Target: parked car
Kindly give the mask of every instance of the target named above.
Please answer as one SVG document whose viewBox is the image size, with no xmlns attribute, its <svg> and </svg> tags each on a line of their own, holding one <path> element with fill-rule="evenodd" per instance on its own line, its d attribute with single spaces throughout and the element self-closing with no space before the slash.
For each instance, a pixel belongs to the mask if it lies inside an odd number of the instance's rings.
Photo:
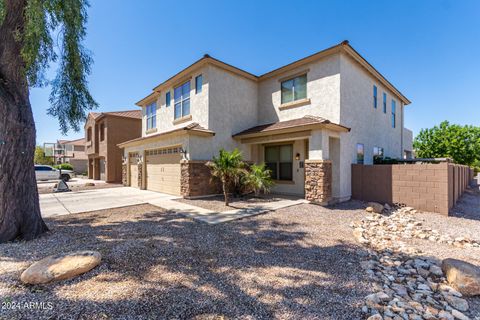
<svg viewBox="0 0 480 320">
<path fill-rule="evenodd" d="M 70 170 L 59 170 L 47 165 L 35 165 L 35 169 L 36 179 L 37 181 L 44 180 L 56 180 L 61 179 L 65 181 L 69 181 L 74 175 L 74 172 Z"/>
</svg>

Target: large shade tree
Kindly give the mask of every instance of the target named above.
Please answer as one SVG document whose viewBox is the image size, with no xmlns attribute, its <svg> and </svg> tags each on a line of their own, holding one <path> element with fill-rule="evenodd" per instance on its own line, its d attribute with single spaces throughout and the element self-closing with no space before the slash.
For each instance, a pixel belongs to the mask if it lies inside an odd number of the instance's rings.
<svg viewBox="0 0 480 320">
<path fill-rule="evenodd" d="M 86 116 L 87 111 L 98 106 L 88 91 L 86 76 L 90 73 L 91 58 L 81 43 L 86 35 L 85 28 L 88 3 L 84 0 L 0 0 L 0 242 L 10 241 L 18 238 L 28 240 L 36 237 L 46 231 L 47 227 L 41 217 L 33 163 L 36 139 L 36 131 L 29 96 L 29 87 L 47 85 L 51 85 L 50 106 L 47 113 L 58 118 L 61 130 L 65 133 L 70 128 L 78 131 Z M 55 78 L 50 82 L 43 76 L 51 61 L 55 61 L 58 68 Z"/>
<path fill-rule="evenodd" d="M 430 128 L 421 130 L 419 134 L 415 137 L 414 144 L 414 148 L 417 156 L 423 158 L 434 158 L 445 157 L 452 158 L 456 163 L 467 165 L 473 165 L 480 160 L 480 127 L 466 125 L 466 126 L 451 124 L 447 121 L 443 121 L 440 125 Z"/>
</svg>

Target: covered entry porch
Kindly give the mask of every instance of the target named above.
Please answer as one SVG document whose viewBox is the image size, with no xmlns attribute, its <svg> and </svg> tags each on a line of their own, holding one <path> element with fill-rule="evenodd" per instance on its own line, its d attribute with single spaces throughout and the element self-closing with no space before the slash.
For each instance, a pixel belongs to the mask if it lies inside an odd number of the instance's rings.
<svg viewBox="0 0 480 320">
<path fill-rule="evenodd" d="M 241 143 L 247 145 L 250 149 L 251 161 L 258 163 L 264 163 L 271 170 L 275 185 L 273 192 L 283 194 L 302 196 L 307 200 L 322 204 L 331 203 L 340 197 L 340 146 L 342 133 L 348 132 L 349 129 L 319 117 L 306 116 L 302 118 L 253 127 L 233 136 Z"/>
</svg>

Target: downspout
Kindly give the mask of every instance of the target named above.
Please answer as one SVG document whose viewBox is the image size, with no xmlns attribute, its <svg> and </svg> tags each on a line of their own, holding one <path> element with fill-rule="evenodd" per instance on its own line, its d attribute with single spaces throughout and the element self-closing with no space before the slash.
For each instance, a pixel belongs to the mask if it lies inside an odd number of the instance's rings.
<svg viewBox="0 0 480 320">
<path fill-rule="evenodd" d="M 402 159 L 404 156 L 404 138 L 403 140 L 404 134 L 404 104 L 405 103 L 401 102 L 401 138 L 401 143 L 400 158 Z"/>
</svg>

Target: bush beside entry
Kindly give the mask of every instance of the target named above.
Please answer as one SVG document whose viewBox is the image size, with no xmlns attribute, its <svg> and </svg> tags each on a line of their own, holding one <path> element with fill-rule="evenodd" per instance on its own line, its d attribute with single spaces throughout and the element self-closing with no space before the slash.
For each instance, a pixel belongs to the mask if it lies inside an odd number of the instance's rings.
<svg viewBox="0 0 480 320">
<path fill-rule="evenodd" d="M 241 153 L 237 148 L 230 152 L 223 149 L 220 149 L 218 157 L 213 157 L 213 160 L 206 163 L 206 164 L 210 169 L 213 178 L 218 178 L 221 182 L 226 206 L 229 206 L 229 191 L 234 186 L 240 186 L 242 189 L 252 191 L 257 195 L 262 191 L 266 193 L 269 192 L 273 184 L 270 174 L 270 170 L 266 168 L 264 164 L 256 165 L 254 164 L 249 167 L 243 160 Z"/>
</svg>

